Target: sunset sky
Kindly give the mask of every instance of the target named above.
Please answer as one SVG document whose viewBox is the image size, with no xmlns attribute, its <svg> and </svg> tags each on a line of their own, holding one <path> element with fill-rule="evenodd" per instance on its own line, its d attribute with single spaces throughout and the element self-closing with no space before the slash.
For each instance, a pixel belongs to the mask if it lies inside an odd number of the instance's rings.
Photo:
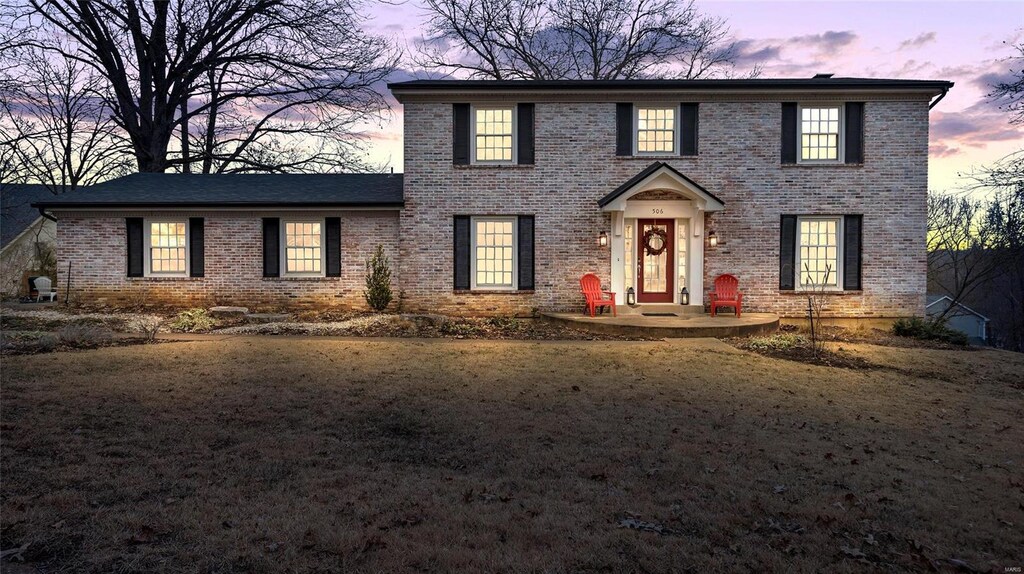
<svg viewBox="0 0 1024 574">
<path fill-rule="evenodd" d="M 945 191 L 958 186 L 958 173 L 996 160 L 1024 146 L 1024 126 L 1010 126 L 1007 114 L 983 98 L 992 81 L 1009 75 L 1012 44 L 1024 41 L 1024 2 L 894 2 L 704 1 L 697 4 L 704 13 L 725 18 L 742 50 L 740 69 L 761 65 L 763 78 L 810 77 L 816 73 L 833 73 L 837 76 L 951 80 L 957 85 L 931 113 L 930 188 Z M 377 7 L 369 24 L 373 30 L 411 46 L 422 35 L 423 7 L 416 1 Z M 402 109 L 399 105 L 385 124 L 371 128 L 371 159 L 402 171 Z"/>
</svg>

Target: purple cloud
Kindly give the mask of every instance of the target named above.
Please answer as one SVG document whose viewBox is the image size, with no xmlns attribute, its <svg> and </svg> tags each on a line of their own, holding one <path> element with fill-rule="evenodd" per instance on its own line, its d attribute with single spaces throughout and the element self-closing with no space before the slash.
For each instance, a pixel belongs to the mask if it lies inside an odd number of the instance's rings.
<svg viewBox="0 0 1024 574">
<path fill-rule="evenodd" d="M 913 49 L 917 49 L 935 41 L 936 39 L 936 32 L 926 32 L 928 33 L 923 33 L 913 38 L 901 42 L 898 48 L 900 50 Z"/>
</svg>

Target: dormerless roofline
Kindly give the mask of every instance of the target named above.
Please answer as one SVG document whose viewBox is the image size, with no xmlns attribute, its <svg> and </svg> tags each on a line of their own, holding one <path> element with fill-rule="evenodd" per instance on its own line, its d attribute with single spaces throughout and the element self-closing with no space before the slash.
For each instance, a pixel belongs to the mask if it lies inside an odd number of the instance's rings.
<svg viewBox="0 0 1024 574">
<path fill-rule="evenodd" d="M 936 95 L 952 87 L 952 82 L 937 80 L 911 80 L 864 78 L 818 78 L 814 79 L 720 79 L 676 80 L 653 79 L 641 80 L 415 80 L 388 84 L 388 88 L 395 93 L 467 92 L 572 91 L 620 91 L 643 90 L 674 91 L 781 91 L 792 90 L 807 91 L 855 90 L 924 91 Z"/>
</svg>

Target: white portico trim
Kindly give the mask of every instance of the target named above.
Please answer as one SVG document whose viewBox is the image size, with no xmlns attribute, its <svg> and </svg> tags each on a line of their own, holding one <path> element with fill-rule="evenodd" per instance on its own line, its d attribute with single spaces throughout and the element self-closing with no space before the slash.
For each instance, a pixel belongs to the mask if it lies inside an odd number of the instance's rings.
<svg viewBox="0 0 1024 574">
<path fill-rule="evenodd" d="M 615 292 L 617 303 L 625 304 L 627 288 L 636 285 L 637 277 L 638 219 L 674 219 L 676 239 L 671 256 L 675 278 L 673 302 L 681 304 L 679 292 L 684 285 L 690 293 L 690 305 L 703 306 L 704 213 L 724 210 L 724 202 L 664 162 L 657 161 L 598 202 L 601 209 L 611 215 L 610 245 L 611 255 L 611 290 Z M 648 191 L 666 191 L 674 194 L 675 198 L 657 199 L 640 199 L 635 197 Z"/>
</svg>

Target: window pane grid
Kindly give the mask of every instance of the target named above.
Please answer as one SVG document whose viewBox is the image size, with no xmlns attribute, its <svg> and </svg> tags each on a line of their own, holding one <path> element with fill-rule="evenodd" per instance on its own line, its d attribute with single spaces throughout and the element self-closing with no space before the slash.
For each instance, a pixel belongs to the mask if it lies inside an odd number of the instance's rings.
<svg viewBox="0 0 1024 574">
<path fill-rule="evenodd" d="M 152 222 L 150 226 L 150 272 L 155 273 L 184 273 L 186 269 L 186 231 L 184 222 Z"/>
<path fill-rule="evenodd" d="M 291 273 L 321 273 L 322 245 L 321 224 L 317 222 L 287 222 L 285 226 L 286 252 L 286 272 Z"/>
<path fill-rule="evenodd" d="M 511 161 L 513 148 L 513 108 L 502 108 L 500 109 L 477 109 L 475 115 L 476 139 L 476 161 Z"/>
<path fill-rule="evenodd" d="M 638 108 L 637 152 L 657 152 L 674 153 L 675 127 L 675 108 Z"/>
<path fill-rule="evenodd" d="M 475 241 L 476 285 L 483 287 L 512 287 L 514 266 L 513 259 L 514 243 L 513 222 L 500 220 L 476 220 L 475 225 Z"/>
<path fill-rule="evenodd" d="M 838 160 L 840 125 L 840 111 L 838 107 L 827 107 L 823 108 L 801 108 L 801 160 Z"/>
<path fill-rule="evenodd" d="M 820 219 L 818 220 L 801 220 L 799 236 L 800 264 L 800 286 L 838 286 L 838 225 L 835 219 Z"/>
</svg>

